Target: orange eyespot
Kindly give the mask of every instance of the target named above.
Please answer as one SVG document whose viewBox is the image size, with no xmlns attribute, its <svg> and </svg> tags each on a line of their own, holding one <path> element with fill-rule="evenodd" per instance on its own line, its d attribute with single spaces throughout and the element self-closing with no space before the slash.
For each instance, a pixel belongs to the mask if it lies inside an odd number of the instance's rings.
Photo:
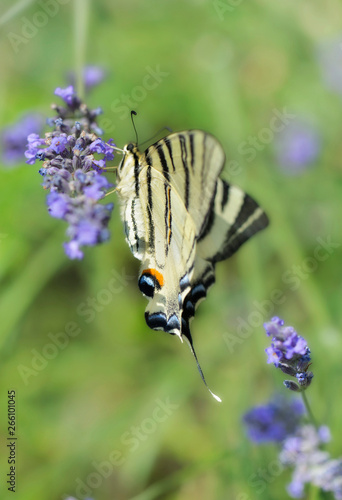
<svg viewBox="0 0 342 500">
<path fill-rule="evenodd" d="M 162 287 L 164 284 L 164 278 L 163 276 L 158 270 L 154 269 L 146 269 L 142 271 L 142 275 L 145 274 L 149 274 L 155 277 L 156 280 L 160 287 Z"/>
</svg>

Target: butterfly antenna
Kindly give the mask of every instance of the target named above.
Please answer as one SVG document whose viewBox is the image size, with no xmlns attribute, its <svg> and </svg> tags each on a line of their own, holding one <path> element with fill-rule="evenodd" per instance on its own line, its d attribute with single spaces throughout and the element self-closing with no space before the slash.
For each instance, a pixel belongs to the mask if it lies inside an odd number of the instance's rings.
<svg viewBox="0 0 342 500">
<path fill-rule="evenodd" d="M 153 136 L 148 139 L 144 141 L 139 145 L 141 146 L 146 143 L 151 141 L 153 139 L 163 131 L 166 130 L 170 132 L 171 133 L 173 132 L 171 128 L 167 126 L 163 126 L 165 127 L 160 128 Z"/>
<path fill-rule="evenodd" d="M 208 386 L 206 381 L 202 370 L 200 365 L 195 351 L 193 345 L 191 338 L 190 336 L 190 339 L 186 336 L 185 335 L 186 340 L 195 359 L 197 366 L 199 372 L 203 382 L 210 393 L 218 402 L 222 402 L 221 398 L 213 393 Z"/>
<path fill-rule="evenodd" d="M 136 116 L 137 114 L 137 112 L 133 110 L 131 110 L 131 119 L 133 127 L 135 132 L 136 138 L 136 144 L 138 144 L 138 135 L 136 127 L 134 122 L 133 115 Z"/>
</svg>

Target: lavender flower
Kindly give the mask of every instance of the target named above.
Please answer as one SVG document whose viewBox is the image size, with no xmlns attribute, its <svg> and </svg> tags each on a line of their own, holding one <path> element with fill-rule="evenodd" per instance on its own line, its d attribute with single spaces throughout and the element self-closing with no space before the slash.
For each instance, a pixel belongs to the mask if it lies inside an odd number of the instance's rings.
<svg viewBox="0 0 342 500">
<path fill-rule="evenodd" d="M 98 85 L 105 79 L 107 75 L 107 71 L 102 67 L 95 65 L 86 65 L 83 70 L 83 77 L 86 91 L 90 90 L 94 87 Z M 67 76 L 70 84 L 74 86 L 76 82 L 76 80 L 74 72 L 70 72 Z"/>
<path fill-rule="evenodd" d="M 43 139 L 37 134 L 29 134 L 26 155 L 28 164 L 33 164 L 38 160 L 44 162 L 39 172 L 43 177 L 43 187 L 51 192 L 47 195 L 47 204 L 49 213 L 53 217 L 65 220 L 68 224 L 67 234 L 69 241 L 64 244 L 65 251 L 70 259 L 80 259 L 84 257 L 81 247 L 99 244 L 109 239 L 108 224 L 113 206 L 113 202 L 103 205 L 98 203 L 105 195 L 107 191 L 112 185 L 103 175 L 103 171 L 106 167 L 106 162 L 113 159 L 113 144 L 111 139 L 107 144 L 95 134 L 99 131 L 95 120 L 100 110 L 91 111 L 79 99 L 72 86 L 65 88 L 57 88 L 55 94 L 59 96 L 64 100 L 66 107 L 53 106 L 58 116 L 48 122 L 54 126 L 54 130 L 45 134 Z M 96 160 L 94 153 L 100 158 Z"/>
<path fill-rule="evenodd" d="M 330 437 L 329 429 L 323 426 L 318 429 L 311 425 L 306 425 L 300 427 L 295 434 L 285 439 L 279 458 L 284 465 L 294 467 L 294 471 L 292 476 L 292 480 L 287 489 L 289 494 L 294 498 L 301 498 L 304 496 L 305 484 L 310 483 L 320 488 L 324 491 L 333 493 L 335 498 L 339 500 L 342 498 L 342 459 L 331 459 L 329 453 L 321 450 L 320 447 L 329 441 Z"/>
<path fill-rule="evenodd" d="M 296 378 L 297 382 L 285 380 L 284 385 L 291 390 L 296 391 L 301 391 L 306 389 L 311 383 L 313 376 L 312 371 L 307 371 L 311 360 L 310 351 L 304 338 L 298 335 L 292 326 L 284 326 L 284 321 L 275 316 L 271 321 L 264 324 L 267 335 L 272 337 L 272 345 L 265 350 L 268 356 L 267 362 L 272 363 L 279 368 L 285 373 Z"/>
<path fill-rule="evenodd" d="M 268 404 L 252 408 L 249 412 L 244 415 L 243 421 L 247 429 L 248 435 L 251 441 L 258 443 L 269 442 L 281 442 L 289 435 L 295 432 L 299 424 L 301 418 L 304 412 L 304 407 L 301 401 L 295 400 L 291 401 L 279 396 L 270 401 Z"/>
<path fill-rule="evenodd" d="M 7 165 L 12 165 L 21 161 L 22 161 L 26 147 L 27 137 L 30 134 L 37 134 L 41 132 L 43 124 L 42 116 L 36 113 L 31 113 L 22 118 L 22 119 L 13 125 L 2 131 L 0 138 L 3 162 Z"/>
<path fill-rule="evenodd" d="M 303 121 L 299 120 L 291 123 L 278 134 L 274 144 L 277 161 L 284 172 L 288 174 L 297 174 L 301 172 L 316 160 L 320 152 L 321 147 L 321 143 L 319 135 L 317 131 L 314 127 Z"/>
</svg>

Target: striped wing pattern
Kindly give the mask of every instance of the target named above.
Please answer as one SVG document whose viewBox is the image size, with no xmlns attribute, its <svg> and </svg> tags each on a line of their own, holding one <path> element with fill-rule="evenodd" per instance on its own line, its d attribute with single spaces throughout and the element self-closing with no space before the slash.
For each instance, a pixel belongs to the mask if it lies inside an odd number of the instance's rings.
<svg viewBox="0 0 342 500">
<path fill-rule="evenodd" d="M 222 147 L 213 136 L 197 129 L 169 135 L 148 148 L 143 155 L 134 151 L 123 159 L 119 170 L 128 172 L 119 183 L 118 188 L 122 203 L 122 217 L 125 222 L 127 240 L 135 257 L 143 262 L 139 282 L 140 289 L 150 299 L 145 314 L 147 324 L 153 329 L 158 329 L 186 338 L 197 361 L 190 331 L 190 322 L 200 301 L 204 299 L 210 286 L 215 282 L 215 263 L 231 256 L 246 241 L 254 234 L 268 225 L 268 218 L 255 201 L 240 189 L 219 178 L 225 159 Z M 205 382 L 200 366 L 196 363 Z"/>
</svg>

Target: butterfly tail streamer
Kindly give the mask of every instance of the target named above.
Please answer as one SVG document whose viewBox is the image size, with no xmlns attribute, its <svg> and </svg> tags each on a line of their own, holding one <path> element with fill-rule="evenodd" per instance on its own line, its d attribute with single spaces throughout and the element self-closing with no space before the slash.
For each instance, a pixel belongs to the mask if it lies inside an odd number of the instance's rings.
<svg viewBox="0 0 342 500">
<path fill-rule="evenodd" d="M 203 382 L 210 393 L 213 397 L 215 399 L 219 402 L 222 402 L 221 398 L 212 392 L 209 387 L 206 381 L 202 370 L 200 365 L 195 351 L 193 345 L 192 338 L 190 332 L 184 333 L 183 331 L 182 333 L 185 337 L 185 338 L 194 357 L 197 365 L 197 367 Z"/>
</svg>

